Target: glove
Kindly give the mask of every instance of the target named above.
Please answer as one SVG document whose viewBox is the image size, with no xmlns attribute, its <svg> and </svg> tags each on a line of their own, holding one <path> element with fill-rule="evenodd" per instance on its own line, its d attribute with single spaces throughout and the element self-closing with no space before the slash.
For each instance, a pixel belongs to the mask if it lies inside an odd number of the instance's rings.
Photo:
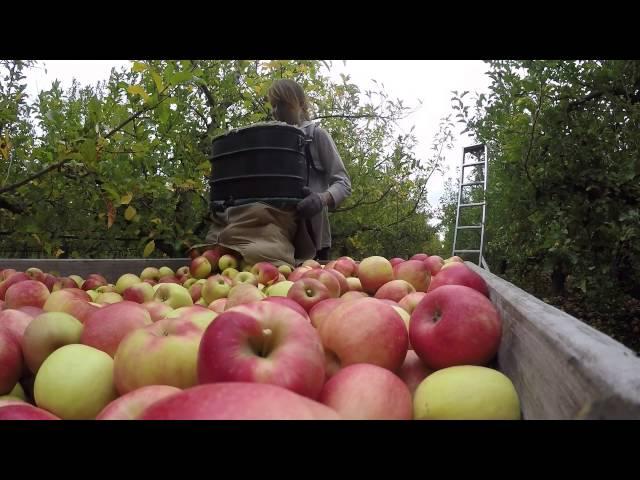
<svg viewBox="0 0 640 480">
<path fill-rule="evenodd" d="M 297 204 L 296 209 L 299 215 L 303 218 L 310 218 L 321 212 L 325 206 L 325 202 L 320 194 L 313 192 L 307 187 L 303 187 L 302 192 L 305 197 Z"/>
</svg>

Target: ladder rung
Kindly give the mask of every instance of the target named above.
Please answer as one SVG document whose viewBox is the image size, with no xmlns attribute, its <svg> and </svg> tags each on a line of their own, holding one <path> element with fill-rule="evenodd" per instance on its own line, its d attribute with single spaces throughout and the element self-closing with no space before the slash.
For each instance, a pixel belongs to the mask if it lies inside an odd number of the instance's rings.
<svg viewBox="0 0 640 480">
<path fill-rule="evenodd" d="M 459 206 L 460 208 L 464 207 L 468 207 L 481 206 L 485 205 L 485 202 L 479 202 L 477 203 L 460 204 Z"/>
<path fill-rule="evenodd" d="M 467 226 L 458 226 L 457 229 L 477 229 L 482 228 L 482 225 L 471 225 Z"/>
<path fill-rule="evenodd" d="M 483 144 L 477 144 L 475 145 L 474 145 L 466 147 L 463 148 L 464 153 L 471 152 L 471 151 L 480 150 L 484 151 L 485 145 Z"/>
<path fill-rule="evenodd" d="M 480 250 L 455 250 L 452 252 L 457 253 L 480 253 Z"/>
<path fill-rule="evenodd" d="M 476 162 L 463 164 L 462 167 L 469 167 L 474 166 L 483 165 L 486 163 L 483 161 L 479 162 Z"/>
<path fill-rule="evenodd" d="M 460 186 L 464 187 L 467 186 L 484 185 L 484 181 L 473 181 L 475 182 L 464 183 Z"/>
</svg>

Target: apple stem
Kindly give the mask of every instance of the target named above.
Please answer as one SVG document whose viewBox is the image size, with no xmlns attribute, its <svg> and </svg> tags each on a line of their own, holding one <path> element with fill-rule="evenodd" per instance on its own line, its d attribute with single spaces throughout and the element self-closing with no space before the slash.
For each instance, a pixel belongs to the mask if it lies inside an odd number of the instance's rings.
<svg viewBox="0 0 640 480">
<path fill-rule="evenodd" d="M 264 329 L 263 332 L 263 338 L 261 356 L 265 359 L 271 347 L 271 341 L 273 337 L 271 329 Z"/>
</svg>

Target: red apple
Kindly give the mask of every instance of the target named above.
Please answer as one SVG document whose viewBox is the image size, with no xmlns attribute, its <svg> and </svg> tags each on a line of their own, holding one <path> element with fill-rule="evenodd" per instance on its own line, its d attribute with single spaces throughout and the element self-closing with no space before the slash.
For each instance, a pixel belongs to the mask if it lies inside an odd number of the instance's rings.
<svg viewBox="0 0 640 480">
<path fill-rule="evenodd" d="M 335 261 L 335 265 L 332 267 L 327 266 L 326 268 L 332 268 L 339 272 L 347 278 L 355 276 L 358 270 L 358 267 L 355 261 L 350 257 L 346 256 L 342 256 Z"/>
<path fill-rule="evenodd" d="M 0 420 L 60 420 L 60 419 L 47 411 L 26 403 L 16 404 L 0 407 Z"/>
<path fill-rule="evenodd" d="M 434 291 L 444 285 L 463 285 L 474 289 L 487 297 L 489 296 L 488 286 L 483 278 L 478 274 L 463 264 L 457 263 L 453 263 L 451 268 L 442 269 L 433 279 L 429 287 L 428 292 Z"/>
<path fill-rule="evenodd" d="M 486 365 L 496 354 L 501 340 L 501 322 L 497 311 L 489 299 L 473 289 L 459 285 L 444 285 L 431 292 L 420 302 L 411 315 L 410 326 L 410 339 L 415 352 L 429 368 L 440 369 L 458 365 Z"/>
<path fill-rule="evenodd" d="M 360 420 L 411 420 L 413 416 L 413 408 L 412 395 L 403 381 L 393 373 L 384 368 L 374 365 L 363 363 L 348 366 L 342 369 L 329 379 L 323 388 L 319 401 L 335 410 L 343 419 Z"/>
<path fill-rule="evenodd" d="M 322 265 L 318 262 L 317 261 L 312 259 L 307 259 L 309 260 L 305 260 L 302 264 L 303 267 L 308 267 L 306 266 L 313 268 L 322 268 Z"/>
<path fill-rule="evenodd" d="M 358 268 L 358 276 L 361 282 L 364 291 L 373 296 L 379 288 L 386 283 L 393 280 L 393 268 L 389 261 L 385 258 L 380 256 L 371 256 L 362 260 Z"/>
<path fill-rule="evenodd" d="M 319 328 L 321 323 L 337 308 L 337 306 L 343 304 L 343 299 L 339 298 L 329 298 L 319 302 L 313 306 L 309 312 L 309 317 L 312 325 L 317 329 Z"/>
<path fill-rule="evenodd" d="M 339 282 L 336 276 L 328 271 L 321 269 L 313 269 L 309 271 L 304 273 L 302 277 L 303 279 L 308 278 L 316 279 L 322 283 L 326 287 L 329 292 L 331 298 L 339 298 L 341 293 L 341 287 Z"/>
<path fill-rule="evenodd" d="M 24 306 L 26 307 L 21 307 L 17 309 L 17 310 L 27 314 L 34 318 L 44 312 L 45 311 L 41 308 L 30 306 Z"/>
<path fill-rule="evenodd" d="M 427 259 L 430 256 L 425 253 L 416 253 L 418 254 L 414 254 L 409 260 L 416 260 L 423 261 Z"/>
<path fill-rule="evenodd" d="M 104 307 L 91 314 L 85 322 L 83 331 L 79 342 L 103 351 L 113 357 L 121 341 L 129 332 L 144 327 L 153 323 L 149 312 L 138 303 L 127 301 L 121 301 Z"/>
<path fill-rule="evenodd" d="M 324 365 L 324 355 L 319 336 L 307 318 L 284 306 L 268 302 L 257 302 L 250 304 L 238 306 L 219 315 L 215 321 L 206 330 L 201 340 L 198 358 L 198 383 L 239 382 L 253 382 L 274 384 L 311 398 L 316 398 L 321 391 L 325 376 Z"/>
<path fill-rule="evenodd" d="M 222 255 L 219 249 L 210 249 L 203 252 L 202 255 L 204 257 L 208 260 L 212 268 L 212 273 L 218 271 L 218 266 L 219 260 Z"/>
<path fill-rule="evenodd" d="M 59 286 L 60 282 L 59 278 L 55 276 L 48 273 L 44 273 L 40 281 L 46 286 L 49 291 L 50 292 L 54 291 L 54 288 L 59 287 L 56 289 L 60 289 Z M 75 285 L 70 288 L 75 288 L 78 286 L 76 285 Z"/>
<path fill-rule="evenodd" d="M 434 255 L 429 257 L 425 260 L 423 262 L 429 269 L 432 276 L 435 276 L 441 269 L 444 264 L 443 260 L 440 256 Z"/>
<path fill-rule="evenodd" d="M 426 295 L 426 293 L 422 292 L 415 292 L 407 295 L 401 299 L 398 303 L 400 307 L 410 314 L 414 311 L 415 308 Z"/>
<path fill-rule="evenodd" d="M 262 300 L 266 295 L 259 290 L 256 286 L 249 284 L 238 284 L 230 289 L 225 306 L 225 311 L 237 306 Z"/>
<path fill-rule="evenodd" d="M 202 385 L 191 388 L 156 402 L 145 410 L 141 416 L 142 420 L 319 420 L 323 419 L 336 420 L 341 419 L 337 413 L 324 405 L 279 386 L 261 383 L 230 382 Z"/>
<path fill-rule="evenodd" d="M 132 391 L 114 400 L 105 407 L 97 416 L 95 420 L 137 420 L 145 409 L 160 400 L 183 391 L 175 387 L 164 385 L 150 385 Z"/>
<path fill-rule="evenodd" d="M 346 277 L 340 272 L 334 269 L 331 269 L 325 268 L 324 271 L 329 273 L 333 275 L 338 281 L 340 286 L 340 294 L 342 294 L 350 290 L 348 281 Z M 354 277 L 350 277 L 348 278 L 352 278 Z"/>
<path fill-rule="evenodd" d="M 463 263 L 464 263 L 464 261 L 461 257 L 457 256 L 453 256 L 446 259 L 445 258 L 444 263 L 456 262 Z"/>
<path fill-rule="evenodd" d="M 375 298 L 391 300 L 396 303 L 398 302 L 407 295 L 415 292 L 415 288 L 411 284 L 404 280 L 393 280 L 383 285 L 376 291 Z"/>
<path fill-rule="evenodd" d="M 0 326 L 0 395 L 4 395 L 11 392 L 21 376 L 23 372 L 23 357 L 20 345 L 12 332 L 3 326 Z"/>
<path fill-rule="evenodd" d="M 401 318 L 392 307 L 375 298 L 364 298 L 356 300 L 344 302 L 336 308 L 334 312 L 323 321 L 318 329 L 325 351 L 327 359 L 327 372 L 331 377 L 339 368 L 356 363 L 369 363 L 395 371 L 402 365 L 408 349 L 408 337 L 405 325 Z"/>
<path fill-rule="evenodd" d="M 140 282 L 130 286 L 123 291 L 122 296 L 123 300 L 127 301 L 131 301 L 140 304 L 151 301 L 155 293 L 152 286 L 148 283 L 144 282 Z"/>
<path fill-rule="evenodd" d="M 268 296 L 261 301 L 266 302 L 279 304 L 292 309 L 301 315 L 309 321 L 309 314 L 305 311 L 303 307 L 293 300 L 289 298 L 281 296 Z"/>
<path fill-rule="evenodd" d="M 326 269 L 333 269 L 335 267 L 336 261 L 337 260 L 334 260 L 330 261 L 326 264 L 325 264 L 323 268 Z"/>
<path fill-rule="evenodd" d="M 57 280 L 53 285 L 50 291 L 56 291 L 65 288 L 77 288 L 78 286 L 75 280 L 69 277 L 61 277 L 57 279 Z"/>
<path fill-rule="evenodd" d="M 392 257 L 389 261 L 393 267 L 406 261 L 402 258 L 396 257 L 393 258 Z"/>
<path fill-rule="evenodd" d="M 369 296 L 365 293 L 361 291 L 349 291 L 347 292 L 341 296 L 341 299 L 345 301 L 350 301 L 359 299 L 364 298 L 368 298 Z"/>
<path fill-rule="evenodd" d="M 321 301 L 331 297 L 330 292 L 324 284 L 318 280 L 311 278 L 303 278 L 298 280 L 292 285 L 287 294 L 287 297 L 295 301 L 303 307 L 308 313 L 312 307 Z"/>
<path fill-rule="evenodd" d="M 428 368 L 413 350 L 409 350 L 402 366 L 398 372 L 398 376 L 404 381 L 412 395 L 413 395 L 419 384 L 429 375 L 434 371 Z"/>
<path fill-rule="evenodd" d="M 266 262 L 257 262 L 251 269 L 251 273 L 257 276 L 258 283 L 268 286 L 276 282 L 278 279 L 280 273 L 276 267 L 270 263 Z"/>
<path fill-rule="evenodd" d="M 404 280 L 411 284 L 417 292 L 427 292 L 431 279 L 431 272 L 427 266 L 423 261 L 415 260 L 409 260 L 393 267 L 394 277 L 397 280 Z"/>
<path fill-rule="evenodd" d="M 86 291 L 87 290 L 94 290 L 101 286 L 107 285 L 108 283 L 107 281 L 100 278 L 94 277 L 89 276 L 83 283 L 81 288 Z"/>
<path fill-rule="evenodd" d="M 9 269 L 3 269 L 0 273 L 0 281 L 6 280 L 7 279 L 12 275 L 18 272 L 14 269 Z"/>
<path fill-rule="evenodd" d="M 29 324 L 33 319 L 33 317 L 19 310 L 7 309 L 0 312 L 0 328 L 4 327 L 13 334 L 19 345 L 21 345 L 22 339 L 24 332 Z"/>
<path fill-rule="evenodd" d="M 152 300 L 148 302 L 143 303 L 142 305 L 149 313 L 152 321 L 155 322 L 165 317 L 169 313 L 173 311 L 173 308 L 166 304 L 165 303 Z"/>
<path fill-rule="evenodd" d="M 165 318 L 143 328 L 131 331 L 121 342 L 114 357 L 114 381 L 118 392 L 122 395 L 144 386 L 151 385 L 168 385 L 180 388 L 187 388 L 197 384 L 197 362 L 198 350 L 203 332 L 201 327 L 187 319 L 169 319 Z"/>
<path fill-rule="evenodd" d="M 225 298 L 220 298 L 216 300 L 215 300 L 209 304 L 207 308 L 217 313 L 222 313 L 225 309 L 225 307 L 227 299 Z"/>
<path fill-rule="evenodd" d="M 7 289 L 11 287 L 11 286 L 20 282 L 25 281 L 31 280 L 30 276 L 23 272 L 16 272 L 0 283 L 0 300 L 5 300 L 5 296 Z"/>
<path fill-rule="evenodd" d="M 288 280 L 294 282 L 302 278 L 303 274 L 312 269 L 312 268 L 307 266 L 302 268 L 302 266 L 294 269 L 289 275 L 287 279 Z"/>
</svg>

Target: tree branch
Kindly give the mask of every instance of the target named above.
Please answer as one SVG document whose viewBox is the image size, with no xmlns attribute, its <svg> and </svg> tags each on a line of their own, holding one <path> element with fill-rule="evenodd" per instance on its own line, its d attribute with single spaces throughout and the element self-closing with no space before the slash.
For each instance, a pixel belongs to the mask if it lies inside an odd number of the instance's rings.
<svg viewBox="0 0 640 480">
<path fill-rule="evenodd" d="M 338 213 L 352 210 L 361 206 L 366 205 L 372 205 L 378 203 L 384 199 L 388 195 L 395 185 L 391 184 L 389 188 L 377 199 L 373 201 L 364 201 L 364 198 L 358 201 L 354 204 L 350 206 L 333 210 L 332 214 L 333 213 Z"/>
<path fill-rule="evenodd" d="M 392 117 L 373 114 L 353 114 L 355 115 L 347 114 L 329 114 L 327 115 L 320 115 L 313 118 L 312 120 L 315 120 L 331 118 L 359 119 L 364 118 L 376 118 L 383 119 L 387 120 L 392 118 Z"/>
<path fill-rule="evenodd" d="M 169 97 L 165 96 L 155 104 L 146 106 L 137 112 L 133 114 L 116 127 L 107 133 L 104 137 L 106 139 L 112 136 L 131 122 L 139 117 L 146 112 L 154 109 L 162 103 Z M 167 90 L 168 86 L 167 85 L 159 95 L 160 95 Z"/>
<path fill-rule="evenodd" d="M 16 205 L 10 203 L 4 199 L 0 197 L 0 209 L 4 209 L 9 211 L 15 214 L 20 214 L 24 212 L 23 208 Z"/>
<path fill-rule="evenodd" d="M 63 165 L 71 160 L 70 158 L 66 158 L 49 166 L 40 171 L 33 174 L 25 179 L 8 186 L 0 189 L 0 194 L 2 194 L 16 189 L 48 173 L 48 172 L 57 168 L 61 168 Z"/>
</svg>

